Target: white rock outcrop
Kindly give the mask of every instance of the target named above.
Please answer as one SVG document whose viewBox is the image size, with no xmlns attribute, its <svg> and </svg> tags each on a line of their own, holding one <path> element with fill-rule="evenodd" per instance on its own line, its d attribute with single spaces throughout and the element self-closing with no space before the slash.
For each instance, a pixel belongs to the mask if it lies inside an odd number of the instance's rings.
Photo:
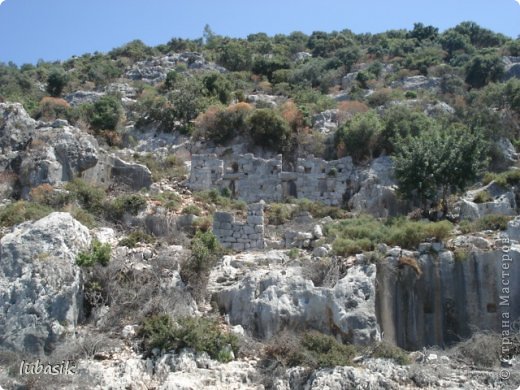
<svg viewBox="0 0 520 390">
<path fill-rule="evenodd" d="M 90 245 L 91 239 L 88 229 L 82 225 L 67 213 L 55 212 L 35 222 L 24 223 L 15 228 L 12 233 L 6 234 L 0 241 L 0 345 L 11 349 L 38 354 L 52 350 L 53 343 L 66 333 L 74 329 L 82 313 L 82 282 L 81 269 L 75 264 L 76 255 Z"/>
<path fill-rule="evenodd" d="M 315 329 L 357 344 L 366 344 L 379 338 L 375 309 L 375 264 L 355 265 L 348 270 L 346 275 L 337 282 L 334 287 L 315 287 L 312 281 L 305 278 L 299 267 L 291 267 L 283 269 L 258 269 L 242 274 L 240 268 L 247 266 L 227 256 L 226 263 L 214 270 L 212 290 L 217 304 L 222 311 L 228 314 L 231 324 L 243 326 L 245 330 L 258 337 L 268 340 L 282 330 L 292 330 Z"/>
</svg>

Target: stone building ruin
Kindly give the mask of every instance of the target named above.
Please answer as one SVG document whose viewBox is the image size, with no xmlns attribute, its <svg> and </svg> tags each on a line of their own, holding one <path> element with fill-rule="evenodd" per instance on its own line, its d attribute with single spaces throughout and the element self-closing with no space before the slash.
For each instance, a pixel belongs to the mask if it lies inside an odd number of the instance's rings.
<svg viewBox="0 0 520 390">
<path fill-rule="evenodd" d="M 327 161 L 313 156 L 298 159 L 294 171 L 282 171 L 282 155 L 267 159 L 259 158 L 250 153 L 228 156 L 224 159 L 214 154 L 192 154 L 191 173 L 188 184 L 192 190 L 228 189 L 233 198 L 241 199 L 249 203 L 263 201 L 268 202 L 279 202 L 289 198 L 304 198 L 314 201 L 318 201 L 331 206 L 341 206 L 346 205 L 355 211 L 366 212 L 378 217 L 396 215 L 406 209 L 406 205 L 398 200 L 395 193 L 396 184 L 393 178 L 393 169 L 392 160 L 387 156 L 375 158 L 369 166 L 355 166 L 349 156 L 337 160 Z"/>
</svg>

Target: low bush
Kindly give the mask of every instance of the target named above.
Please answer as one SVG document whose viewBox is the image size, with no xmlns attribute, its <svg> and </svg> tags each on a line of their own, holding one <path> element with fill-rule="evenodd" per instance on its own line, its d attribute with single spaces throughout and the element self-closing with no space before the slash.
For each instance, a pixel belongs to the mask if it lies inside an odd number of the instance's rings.
<svg viewBox="0 0 520 390">
<path fill-rule="evenodd" d="M 195 199 L 196 200 L 207 205 L 212 205 L 217 207 L 222 210 L 233 210 L 244 211 L 247 209 L 247 205 L 244 201 L 232 199 L 226 196 L 224 196 L 215 189 L 211 189 L 213 190 L 197 192 L 193 194 Z"/>
<path fill-rule="evenodd" d="M 105 204 L 106 216 L 115 221 L 119 221 L 123 217 L 125 213 L 132 215 L 136 215 L 145 208 L 147 203 L 145 198 L 143 196 L 136 194 L 132 194 L 128 195 L 122 195 Z"/>
<path fill-rule="evenodd" d="M 191 242 L 191 256 L 186 261 L 182 263 L 180 273 L 182 279 L 191 289 L 193 294 L 197 300 L 201 300 L 205 298 L 205 293 L 210 271 L 222 253 L 222 248 L 215 235 L 210 231 L 203 231 L 198 230 Z"/>
<path fill-rule="evenodd" d="M 153 182 L 156 182 L 166 178 L 175 178 L 182 179 L 186 177 L 187 171 L 184 163 L 184 159 L 177 155 L 172 154 L 167 156 L 166 158 L 159 158 L 151 153 L 141 155 L 136 153 L 133 157 L 138 162 L 147 166 L 151 170 Z"/>
<path fill-rule="evenodd" d="M 387 342 L 378 342 L 373 348 L 371 352 L 371 356 L 375 358 L 379 358 L 390 359 L 394 360 L 398 364 L 403 365 L 407 365 L 411 363 L 410 359 L 407 352 L 400 348 Z"/>
<path fill-rule="evenodd" d="M 275 225 L 281 225 L 287 222 L 292 219 L 293 215 L 293 209 L 289 205 L 280 203 L 270 203 L 266 210 L 268 224 Z"/>
<path fill-rule="evenodd" d="M 385 243 L 389 245 L 396 245 L 408 249 L 415 249 L 422 242 L 434 240 L 435 241 L 442 241 L 446 239 L 451 232 L 453 227 L 451 223 L 447 221 L 436 222 L 410 221 L 403 218 L 389 219 L 385 223 L 370 216 L 359 216 L 361 217 L 343 220 L 338 223 L 326 226 L 325 231 L 328 238 L 333 241 L 333 248 L 336 253 L 344 256 L 367 251 L 373 250 L 378 243 Z"/>
<path fill-rule="evenodd" d="M 53 210 L 48 206 L 36 203 L 21 200 L 10 204 L 0 209 L 0 226 L 7 227 L 16 225 L 28 220 L 38 220 L 50 214 Z"/>
<path fill-rule="evenodd" d="M 339 219 L 347 217 L 347 212 L 339 207 L 329 206 L 325 204 L 318 201 L 312 201 L 304 198 L 293 200 L 297 207 L 294 213 L 308 212 L 315 218 L 323 218 L 329 216 L 334 219 Z"/>
<path fill-rule="evenodd" d="M 178 209 L 181 204 L 181 202 L 182 198 L 175 192 L 164 192 L 160 194 L 159 194 L 152 198 L 153 201 L 156 201 L 160 202 L 161 206 L 162 206 L 169 210 L 174 211 Z"/>
<path fill-rule="evenodd" d="M 355 346 L 339 343 L 334 337 L 314 331 L 310 331 L 300 335 L 296 335 L 284 333 L 278 335 L 273 338 L 265 348 L 265 354 L 267 358 L 275 360 L 287 367 L 304 366 L 314 368 L 352 365 L 352 359 L 356 353 Z"/>
<path fill-rule="evenodd" d="M 484 203 L 493 201 L 493 199 L 489 192 L 485 190 L 478 192 L 474 197 L 473 201 L 476 203 Z"/>
<path fill-rule="evenodd" d="M 61 190 L 54 189 L 50 184 L 46 183 L 36 187 L 31 190 L 29 195 L 31 200 L 34 202 L 54 208 L 62 207 L 67 204 L 73 200 L 73 195 L 69 192 Z"/>
<path fill-rule="evenodd" d="M 106 195 L 105 191 L 101 188 L 87 183 L 81 179 L 77 178 L 65 184 L 65 189 L 69 191 L 74 198 L 77 199 L 81 206 L 86 210 L 96 215 L 100 215 L 105 210 L 103 205 Z"/>
<path fill-rule="evenodd" d="M 140 230 L 131 232 L 127 237 L 122 239 L 118 242 L 118 246 L 125 246 L 129 248 L 135 248 L 139 242 L 140 243 L 152 244 L 157 240 L 153 236 L 146 233 Z"/>
<path fill-rule="evenodd" d="M 183 214 L 190 215 L 188 214 L 199 216 L 201 215 L 201 209 L 195 205 L 193 204 L 192 204 L 185 206 L 182 210 L 182 214 Z"/>
<path fill-rule="evenodd" d="M 109 244 L 102 244 L 97 240 L 93 240 L 91 246 L 89 250 L 78 253 L 76 260 L 77 265 L 84 267 L 91 267 L 96 264 L 100 264 L 104 266 L 108 265 L 111 255 L 111 248 Z"/>
<path fill-rule="evenodd" d="M 463 234 L 471 233 L 486 230 L 506 230 L 508 222 L 513 218 L 510 216 L 495 214 L 491 214 L 482 217 L 474 221 L 470 221 L 464 220 L 458 225 Z"/>
<path fill-rule="evenodd" d="M 238 351 L 239 345 L 237 336 L 222 330 L 219 323 L 215 319 L 195 317 L 184 317 L 175 322 L 167 315 L 157 315 L 146 319 L 139 330 L 139 333 L 143 340 L 144 349 L 149 355 L 154 348 L 158 348 L 164 351 L 178 351 L 184 348 L 191 348 L 198 352 L 206 352 L 212 358 L 222 362 L 229 362 Z"/>
<path fill-rule="evenodd" d="M 494 180 L 497 184 L 505 187 L 514 185 L 518 185 L 520 182 L 520 169 L 511 169 L 497 174 L 491 173 L 487 173 L 484 177 L 483 181 L 485 185 Z"/>
</svg>

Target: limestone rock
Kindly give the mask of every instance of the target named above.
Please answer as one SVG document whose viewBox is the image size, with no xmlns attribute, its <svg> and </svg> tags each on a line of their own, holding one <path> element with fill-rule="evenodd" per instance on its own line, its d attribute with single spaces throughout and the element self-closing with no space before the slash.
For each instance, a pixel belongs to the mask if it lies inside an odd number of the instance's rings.
<svg viewBox="0 0 520 390">
<path fill-rule="evenodd" d="M 221 310 L 229 315 L 231 325 L 239 324 L 255 336 L 267 339 L 284 329 L 293 330 L 309 328 L 340 336 L 349 341 L 360 344 L 365 344 L 379 338 L 375 314 L 375 265 L 356 265 L 349 269 L 346 275 L 333 288 L 315 287 L 312 282 L 302 277 L 298 269 L 289 268 L 284 270 L 260 271 L 250 271 L 240 280 L 227 279 L 223 274 L 218 288 L 214 287 L 214 297 Z M 228 271 L 229 278 L 238 273 Z"/>
<path fill-rule="evenodd" d="M 64 98 L 72 107 L 76 107 L 83 104 L 90 104 L 94 103 L 106 94 L 102 92 L 88 91 L 75 91 L 75 92 L 65 95 Z"/>
<path fill-rule="evenodd" d="M 0 318 L 1 344 L 5 347 L 16 350 L 33 353 L 40 353 L 51 350 L 55 342 L 67 332 L 74 330 L 82 311 L 82 280 L 80 268 L 75 264 L 76 255 L 90 245 L 90 236 L 88 229 L 75 220 L 67 213 L 56 212 L 35 222 L 28 222 L 20 225 L 0 240 L 0 312 L 4 313 Z"/>
<path fill-rule="evenodd" d="M 127 162 L 115 155 L 110 155 L 102 154 L 97 164 L 93 167 L 85 171 L 82 175 L 84 179 L 98 185 L 105 185 L 108 183 L 117 183 L 125 185 L 131 189 L 136 191 L 145 188 L 149 188 L 152 183 L 152 176 L 150 170 L 145 166 L 141 164 Z"/>
<path fill-rule="evenodd" d="M 437 77 L 428 77 L 420 75 L 414 76 L 406 77 L 400 80 L 394 81 L 391 85 L 392 88 L 400 88 L 404 90 L 434 89 L 440 88 L 441 78 Z"/>
</svg>

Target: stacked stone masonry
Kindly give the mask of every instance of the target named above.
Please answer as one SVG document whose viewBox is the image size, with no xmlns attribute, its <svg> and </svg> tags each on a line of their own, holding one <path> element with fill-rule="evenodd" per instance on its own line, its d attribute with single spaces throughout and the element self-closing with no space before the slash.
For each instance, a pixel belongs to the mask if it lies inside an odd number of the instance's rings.
<svg viewBox="0 0 520 390">
<path fill-rule="evenodd" d="M 292 172 L 282 171 L 282 155 L 269 159 L 256 158 L 251 154 L 238 155 L 235 159 L 225 163 L 214 154 L 208 155 L 193 155 L 189 185 L 194 190 L 204 190 L 212 188 L 229 189 L 234 197 L 250 202 L 257 202 L 261 200 L 268 202 L 274 202 L 291 197 L 298 198 L 305 198 L 335 206 L 341 205 L 345 196 L 349 197 L 359 189 L 354 186 L 360 181 L 359 172 L 354 166 L 350 157 L 346 157 L 338 160 L 328 161 L 313 157 L 302 159 L 298 159 L 296 169 Z"/>
<path fill-rule="evenodd" d="M 233 214 L 225 212 L 215 212 L 213 220 L 213 232 L 224 247 L 231 248 L 239 251 L 251 249 L 264 249 L 264 206 L 262 202 L 248 205 L 247 217 L 245 223 L 235 222 L 235 218 Z"/>
</svg>

